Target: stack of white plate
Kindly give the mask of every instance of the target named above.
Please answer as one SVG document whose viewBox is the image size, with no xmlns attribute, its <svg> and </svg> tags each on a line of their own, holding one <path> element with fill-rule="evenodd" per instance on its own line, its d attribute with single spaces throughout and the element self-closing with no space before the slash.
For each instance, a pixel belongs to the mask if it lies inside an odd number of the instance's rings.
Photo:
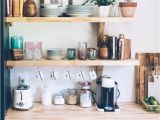
<svg viewBox="0 0 160 120">
<path fill-rule="evenodd" d="M 67 10 L 67 14 L 71 16 L 80 17 L 82 17 L 85 16 L 83 17 L 88 16 L 92 16 L 93 14 L 93 6 L 79 5 L 68 5 Z"/>
<path fill-rule="evenodd" d="M 62 49 L 60 48 L 50 48 L 52 49 L 48 49 L 47 52 L 47 58 L 53 60 L 59 59 L 63 59 L 64 58 L 62 54 Z"/>
<path fill-rule="evenodd" d="M 58 17 L 60 14 L 60 10 L 58 6 L 60 5 L 56 4 L 45 4 L 41 3 L 40 6 L 40 16 L 43 17 Z"/>
</svg>

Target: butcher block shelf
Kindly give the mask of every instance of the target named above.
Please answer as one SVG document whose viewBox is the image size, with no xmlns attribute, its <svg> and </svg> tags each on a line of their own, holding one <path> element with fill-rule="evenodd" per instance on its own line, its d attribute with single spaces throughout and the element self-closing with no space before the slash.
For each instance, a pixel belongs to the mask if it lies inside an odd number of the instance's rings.
<svg viewBox="0 0 160 120">
<path fill-rule="evenodd" d="M 116 112 L 108 112 L 102 113 L 104 112 L 98 112 L 94 106 L 91 108 L 81 108 L 80 106 L 76 105 L 55 105 L 45 106 L 39 103 L 34 103 L 34 105 L 30 110 L 26 111 L 16 111 L 11 108 L 9 108 L 8 112 L 7 112 L 5 120 L 159 120 L 159 116 L 160 117 L 158 113 L 154 113 L 150 112 L 151 113 L 146 112 L 144 108 L 141 106 L 134 103 L 120 103 L 120 111 Z"/>
<path fill-rule="evenodd" d="M 119 66 L 123 65 L 123 66 L 127 65 L 125 66 L 132 65 L 139 65 L 139 61 L 135 59 L 119 60 L 49 60 L 43 59 L 45 60 L 28 60 L 12 61 L 8 60 L 6 64 L 7 64 L 8 67 L 24 66 L 53 66 L 51 65 L 58 66 L 67 66 L 71 65 L 76 66 Z"/>
<path fill-rule="evenodd" d="M 105 18 L 95 17 L 6 17 L 6 21 L 7 23 L 20 22 L 130 22 L 134 20 L 134 18 L 130 17 L 109 17 Z"/>
</svg>

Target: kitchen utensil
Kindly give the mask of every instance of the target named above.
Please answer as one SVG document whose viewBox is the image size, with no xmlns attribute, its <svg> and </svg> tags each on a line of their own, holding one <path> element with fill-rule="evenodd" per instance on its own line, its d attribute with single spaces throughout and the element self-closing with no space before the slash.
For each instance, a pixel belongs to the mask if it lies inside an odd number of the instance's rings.
<svg viewBox="0 0 160 120">
<path fill-rule="evenodd" d="M 78 59 L 81 60 L 86 60 L 87 58 L 87 43 L 85 42 L 79 42 L 78 45 Z"/>
<path fill-rule="evenodd" d="M 23 79 L 19 78 L 19 84 L 18 86 L 14 88 L 13 103 L 13 107 L 16 109 L 23 110 L 27 110 L 31 108 L 33 104 L 32 92 L 30 88 L 30 86 L 26 85 Z"/>
<path fill-rule="evenodd" d="M 25 17 L 35 17 L 37 14 L 37 8 L 35 3 L 34 0 L 26 0 L 24 4 L 23 13 Z"/>
</svg>

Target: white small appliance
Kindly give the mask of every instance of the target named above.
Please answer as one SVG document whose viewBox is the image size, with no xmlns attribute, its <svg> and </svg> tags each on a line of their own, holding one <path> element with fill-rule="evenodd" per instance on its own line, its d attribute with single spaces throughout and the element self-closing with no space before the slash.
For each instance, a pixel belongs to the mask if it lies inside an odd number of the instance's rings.
<svg viewBox="0 0 160 120">
<path fill-rule="evenodd" d="M 31 108 L 33 104 L 32 94 L 30 86 L 26 85 L 25 86 L 24 80 L 19 79 L 21 80 L 19 80 L 19 84 L 18 86 L 14 88 L 13 99 L 13 108 L 21 110 L 27 110 Z"/>
</svg>

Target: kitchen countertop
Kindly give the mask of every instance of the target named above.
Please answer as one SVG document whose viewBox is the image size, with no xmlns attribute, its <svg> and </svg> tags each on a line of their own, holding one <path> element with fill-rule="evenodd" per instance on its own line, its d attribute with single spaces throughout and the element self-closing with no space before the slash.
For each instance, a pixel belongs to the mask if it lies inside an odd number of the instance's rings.
<svg viewBox="0 0 160 120">
<path fill-rule="evenodd" d="M 107 120 L 105 119 L 112 120 L 160 120 L 160 113 L 158 113 L 146 112 L 142 106 L 134 103 L 121 103 L 120 106 L 121 110 L 117 112 L 98 112 L 94 106 L 91 108 L 81 108 L 80 106 L 76 105 L 59 105 L 43 106 L 42 104 L 38 103 L 34 103 L 34 106 L 28 111 L 17 111 L 10 108 L 7 113 L 6 116 L 5 120 Z"/>
</svg>

